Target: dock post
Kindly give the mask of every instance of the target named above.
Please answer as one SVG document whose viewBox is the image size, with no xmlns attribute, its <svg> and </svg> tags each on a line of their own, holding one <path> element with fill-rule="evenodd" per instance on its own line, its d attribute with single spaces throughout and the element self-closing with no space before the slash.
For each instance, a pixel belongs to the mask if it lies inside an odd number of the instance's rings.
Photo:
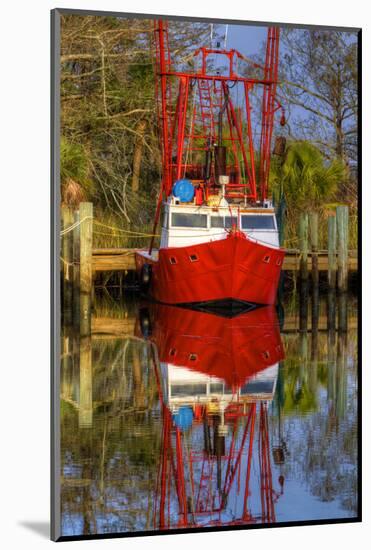
<svg viewBox="0 0 371 550">
<path fill-rule="evenodd" d="M 80 227 L 79 223 L 80 217 L 79 211 L 74 211 L 74 224 L 76 224 L 73 230 L 73 323 L 75 327 L 79 327 L 80 321 Z"/>
<path fill-rule="evenodd" d="M 347 376 L 346 361 L 347 341 L 346 334 L 342 333 L 338 333 L 337 342 L 337 350 L 336 373 L 336 389 L 335 408 L 335 412 L 337 419 L 342 419 L 346 416 L 347 396 Z"/>
<path fill-rule="evenodd" d="M 88 428 L 92 427 L 93 411 L 92 388 L 92 352 L 91 337 L 89 336 L 80 339 L 80 372 L 79 395 L 79 401 L 78 420 L 79 428 Z"/>
<path fill-rule="evenodd" d="M 315 395 L 317 391 L 318 383 L 318 330 L 313 330 L 312 326 L 311 341 L 311 358 L 308 371 L 308 382 L 309 388 L 313 395 Z"/>
<path fill-rule="evenodd" d="M 62 236 L 62 256 L 63 280 L 62 284 L 63 300 L 63 320 L 64 324 L 71 324 L 72 320 L 72 304 L 73 282 L 72 259 L 72 231 L 69 231 Z M 62 229 L 65 230 L 71 226 L 73 222 L 73 214 L 69 207 L 62 206 L 61 210 L 62 224 Z"/>
<path fill-rule="evenodd" d="M 308 361 L 308 332 L 301 332 L 299 336 L 299 359 L 300 357 L 299 366 L 299 381 L 300 385 L 302 385 L 307 375 Z"/>
<path fill-rule="evenodd" d="M 134 342 L 132 353 L 132 368 L 134 396 L 134 405 L 136 408 L 143 409 L 145 406 L 145 387 L 143 381 L 142 363 L 140 355 L 141 349 L 139 346 L 139 342 Z"/>
<path fill-rule="evenodd" d="M 308 329 L 308 281 L 304 280 L 300 282 L 299 291 L 299 332 L 306 332 Z"/>
<path fill-rule="evenodd" d="M 307 266 L 308 259 L 308 213 L 301 213 L 299 221 L 299 236 L 300 258 L 300 278 L 302 282 L 307 281 L 308 275 L 308 264 Z"/>
<path fill-rule="evenodd" d="M 311 251 L 311 257 L 312 279 L 312 289 L 318 288 L 319 281 L 318 262 L 318 212 L 311 212 L 309 217 L 310 229 Z"/>
<path fill-rule="evenodd" d="M 336 271 L 337 267 L 336 248 L 336 219 L 335 215 L 331 215 L 328 219 L 328 284 L 329 288 L 335 290 L 336 286 Z"/>
<path fill-rule="evenodd" d="M 300 268 L 299 303 L 299 331 L 307 331 L 308 299 L 308 213 L 301 213 L 299 220 L 299 236 L 300 258 Z"/>
<path fill-rule="evenodd" d="M 330 329 L 327 334 L 327 344 L 328 366 L 328 374 L 327 391 L 328 397 L 331 401 L 335 401 L 336 391 L 336 334 L 335 329 Z"/>
<path fill-rule="evenodd" d="M 328 290 L 327 297 L 327 330 L 330 331 L 335 331 L 336 329 L 336 290 L 331 288 Z"/>
<path fill-rule="evenodd" d="M 340 292 L 346 292 L 348 284 L 348 222 L 349 214 L 347 206 L 338 206 L 336 209 L 336 225 L 337 229 L 338 251 L 338 287 Z"/>
<path fill-rule="evenodd" d="M 311 277 L 312 281 L 311 320 L 312 338 L 312 342 L 317 340 L 319 313 L 319 281 L 318 258 L 318 212 L 311 212 L 309 218 L 310 231 L 311 249 L 311 266 L 312 270 Z"/>
<path fill-rule="evenodd" d="M 92 276 L 92 247 L 93 225 L 93 207 L 92 203 L 84 202 L 80 204 L 80 335 L 85 336 L 90 335 L 91 329 Z"/>
<path fill-rule="evenodd" d="M 348 323 L 347 324 L 348 310 L 348 301 L 346 293 L 342 292 L 339 294 L 338 301 L 338 331 L 343 333 L 347 331 L 347 327 Z"/>
</svg>

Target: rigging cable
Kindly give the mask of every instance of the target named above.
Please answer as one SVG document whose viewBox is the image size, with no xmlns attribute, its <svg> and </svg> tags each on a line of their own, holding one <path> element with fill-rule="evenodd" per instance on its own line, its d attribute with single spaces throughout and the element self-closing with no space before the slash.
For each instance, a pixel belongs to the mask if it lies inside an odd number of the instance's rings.
<svg viewBox="0 0 371 550">
<path fill-rule="evenodd" d="M 226 24 L 226 26 L 224 38 L 224 49 L 228 48 L 227 47 L 227 43 L 228 27 L 230 25 Z"/>
</svg>

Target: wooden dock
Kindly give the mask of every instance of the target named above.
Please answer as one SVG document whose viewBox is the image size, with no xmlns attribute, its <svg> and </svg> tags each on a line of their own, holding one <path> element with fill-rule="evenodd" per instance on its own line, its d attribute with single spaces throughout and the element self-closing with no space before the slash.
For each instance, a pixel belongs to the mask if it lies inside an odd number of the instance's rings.
<svg viewBox="0 0 371 550">
<path fill-rule="evenodd" d="M 135 270 L 135 254 L 140 250 L 146 250 L 146 248 L 93 248 L 94 236 L 94 213 L 92 203 L 82 202 L 79 206 L 79 210 L 74 212 L 66 207 L 62 207 L 61 252 L 61 275 L 63 279 L 63 322 L 80 326 L 80 336 L 91 335 L 93 287 L 99 273 L 120 273 L 120 289 L 124 278 Z M 327 272 L 329 289 L 333 290 L 337 289 L 342 293 L 346 292 L 348 285 L 348 272 L 357 272 L 358 268 L 357 251 L 348 250 L 348 206 L 337 206 L 336 211 L 328 217 L 328 250 L 318 250 L 318 212 L 304 212 L 300 214 L 299 235 L 299 249 L 286 249 L 282 270 L 288 272 L 295 273 L 298 277 L 302 291 L 307 292 L 308 273 L 310 273 L 312 286 L 318 293 L 319 281 L 319 272 Z M 132 284 L 133 277 L 128 277 Z M 113 333 L 117 332 L 115 327 Z"/>
<path fill-rule="evenodd" d="M 100 248 L 92 250 L 92 264 L 93 272 L 122 271 L 130 271 L 135 269 L 135 255 L 136 249 L 120 248 L 108 248 L 104 249 Z M 283 271 L 299 271 L 300 267 L 300 251 L 295 249 L 286 250 L 283 266 Z M 327 251 L 318 251 L 318 271 L 328 271 L 328 255 Z M 349 271 L 357 271 L 358 267 L 357 251 L 349 251 L 348 264 Z M 307 265 L 308 263 L 308 271 L 311 271 L 312 261 L 311 252 L 308 252 Z"/>
<path fill-rule="evenodd" d="M 137 321 L 135 317 L 120 318 L 104 317 L 92 317 L 92 336 L 98 339 L 125 338 L 134 336 Z M 299 331 L 300 327 L 300 321 L 298 313 L 294 315 L 286 315 L 280 333 L 295 333 Z M 318 317 L 317 330 L 328 332 L 327 316 L 323 314 Z M 357 319 L 355 316 L 351 316 L 348 321 L 348 329 L 352 330 L 357 328 Z M 311 332 L 312 328 L 311 323 L 311 317 L 309 314 L 308 319 L 307 331 Z"/>
</svg>

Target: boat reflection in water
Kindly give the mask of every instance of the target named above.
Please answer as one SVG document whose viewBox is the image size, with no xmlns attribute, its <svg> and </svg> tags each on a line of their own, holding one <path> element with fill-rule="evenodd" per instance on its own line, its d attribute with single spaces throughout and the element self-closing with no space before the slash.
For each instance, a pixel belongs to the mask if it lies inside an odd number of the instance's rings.
<svg viewBox="0 0 371 550">
<path fill-rule="evenodd" d="M 278 479 L 277 487 L 273 487 L 268 419 L 268 407 L 274 395 L 280 362 L 284 356 L 276 313 L 274 307 L 262 307 L 229 319 L 204 312 L 159 305 L 141 311 L 141 330 L 155 345 L 152 349 L 162 412 L 162 449 L 158 472 L 154 517 L 154 528 L 161 529 L 245 524 L 254 522 L 275 523 L 274 505 L 283 490 L 283 476 Z"/>
</svg>

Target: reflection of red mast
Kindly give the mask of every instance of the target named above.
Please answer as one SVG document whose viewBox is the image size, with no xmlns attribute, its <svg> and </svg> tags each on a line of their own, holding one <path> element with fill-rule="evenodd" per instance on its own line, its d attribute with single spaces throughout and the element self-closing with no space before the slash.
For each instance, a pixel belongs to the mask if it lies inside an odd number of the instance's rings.
<svg viewBox="0 0 371 550">
<path fill-rule="evenodd" d="M 231 426 L 232 432 L 228 449 L 224 449 L 220 436 L 218 446 L 212 450 L 203 448 L 202 452 L 187 448 L 186 437 L 180 428 L 174 424 L 170 409 L 163 404 L 162 456 L 159 468 L 154 516 L 154 527 L 162 529 L 219 525 L 236 525 L 256 522 L 271 523 L 276 521 L 274 505 L 279 495 L 273 488 L 271 466 L 267 411 L 267 402 L 249 404 L 245 413 L 241 407 L 226 413 L 226 419 Z M 254 443 L 254 434 L 257 429 L 260 481 L 260 514 L 252 512 L 249 502 L 251 495 L 250 481 Z M 237 497 L 240 502 L 239 511 L 234 517 L 228 507 L 228 499 L 232 496 Z M 202 413 L 202 420 L 208 427 L 214 420 L 207 417 L 206 408 Z M 244 427 L 238 438 L 238 425 L 242 422 Z M 259 421 L 255 421 L 258 413 Z"/>
<path fill-rule="evenodd" d="M 162 409 L 163 424 L 161 461 L 159 465 L 154 515 L 154 527 L 162 529 L 223 525 L 236 525 L 257 522 L 271 523 L 275 521 L 274 504 L 279 495 L 273 488 L 271 467 L 268 417 L 267 412 L 268 402 L 261 392 L 241 394 L 241 387 L 278 363 L 284 357 L 276 316 L 273 308 L 263 308 L 229 319 L 195 311 L 155 305 L 151 317 L 154 322 L 151 337 L 155 344 L 153 361 Z M 214 393 L 206 402 L 204 395 L 190 398 L 187 405 L 191 419 L 186 427 L 176 420 L 183 402 L 170 397 L 160 369 L 160 363 L 175 371 L 187 367 L 190 378 L 202 376 L 224 381 L 227 393 L 219 397 Z M 253 455 L 257 452 L 259 461 L 260 512 L 251 499 L 253 490 L 251 480 Z M 236 510 L 232 509 L 233 498 L 238 503 Z"/>
</svg>

